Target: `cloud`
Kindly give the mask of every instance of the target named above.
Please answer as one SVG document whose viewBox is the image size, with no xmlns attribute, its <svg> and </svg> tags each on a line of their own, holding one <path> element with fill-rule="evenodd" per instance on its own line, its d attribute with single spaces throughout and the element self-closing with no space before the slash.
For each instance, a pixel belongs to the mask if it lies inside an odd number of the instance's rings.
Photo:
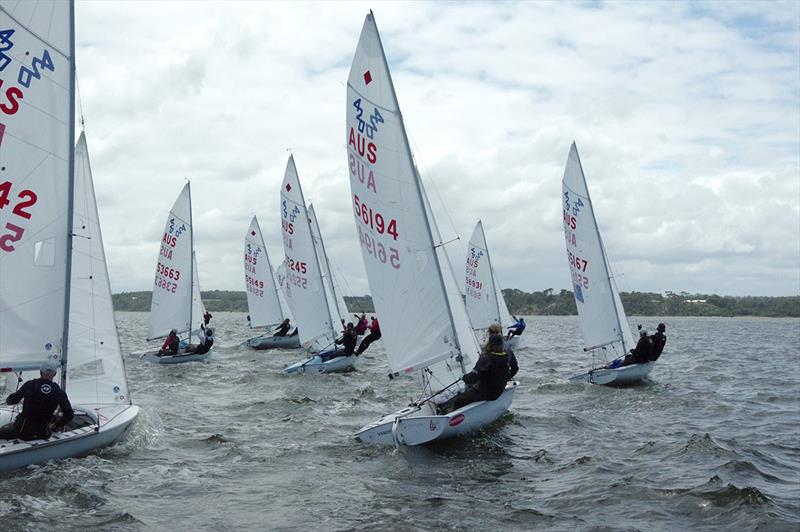
<svg viewBox="0 0 800 532">
<path fill-rule="evenodd" d="M 561 179 L 570 142 L 577 140 L 604 240 L 624 290 L 716 291 L 731 294 L 797 294 L 800 290 L 800 91 L 799 9 L 797 3 L 521 3 L 385 3 L 375 12 L 409 134 L 444 239 L 462 238 L 447 246 L 458 279 L 462 278 L 465 246 L 477 218 L 483 219 L 500 285 L 530 290 L 569 287 L 560 210 Z M 150 289 L 163 220 L 186 178 L 192 179 L 200 276 L 204 288 L 243 289 L 242 239 L 252 214 L 257 214 L 274 263 L 281 259 L 277 193 L 289 149 L 295 156 L 306 199 L 313 200 L 332 262 L 356 295 L 368 291 L 351 208 L 344 135 L 345 81 L 368 4 L 212 2 L 191 3 L 83 2 L 77 4 L 77 52 L 79 81 L 113 290 Z"/>
</svg>

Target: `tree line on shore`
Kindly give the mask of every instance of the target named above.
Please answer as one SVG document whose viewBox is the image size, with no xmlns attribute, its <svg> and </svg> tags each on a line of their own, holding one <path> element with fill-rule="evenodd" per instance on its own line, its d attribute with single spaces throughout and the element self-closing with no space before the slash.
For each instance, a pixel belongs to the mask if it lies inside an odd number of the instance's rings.
<svg viewBox="0 0 800 532">
<path fill-rule="evenodd" d="M 628 315 L 654 316 L 715 316 L 800 317 L 800 296 L 769 297 L 765 296 L 724 296 L 703 294 L 675 293 L 667 291 L 663 294 L 644 292 L 621 292 L 621 299 Z M 577 315 L 577 310 L 572 291 L 562 289 L 558 292 L 550 288 L 530 293 L 515 289 L 503 289 L 503 294 L 509 309 L 514 315 Z M 212 290 L 202 292 L 203 302 L 209 311 L 247 312 L 246 292 L 242 291 L 228 291 Z M 118 311 L 150 311 L 151 291 L 125 292 L 113 295 L 114 308 Z M 374 309 L 371 296 L 344 296 L 349 311 L 356 313 L 373 313 Z"/>
</svg>

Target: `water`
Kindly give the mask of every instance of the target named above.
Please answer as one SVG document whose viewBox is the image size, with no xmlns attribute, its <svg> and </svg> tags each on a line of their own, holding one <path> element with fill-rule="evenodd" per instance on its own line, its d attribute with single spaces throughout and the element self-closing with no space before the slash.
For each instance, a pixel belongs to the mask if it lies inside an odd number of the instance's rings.
<svg viewBox="0 0 800 532">
<path fill-rule="evenodd" d="M 209 362 L 169 366 L 147 365 L 129 352 L 141 350 L 147 314 L 121 313 L 118 317 L 132 397 L 143 409 L 137 422 L 121 443 L 89 457 L 32 467 L 0 477 L 0 528 L 7 530 L 77 529 L 144 530 L 164 529 L 185 530 L 389 530 L 608 530 L 797 530 L 800 525 L 800 320 L 768 319 L 680 318 L 636 320 L 652 329 L 659 320 L 667 322 L 669 341 L 648 385 L 622 389 L 566 383 L 566 378 L 590 364 L 581 350 L 576 317 L 531 317 L 519 350 L 521 384 L 510 412 L 484 433 L 470 439 L 449 440 L 430 447 L 397 449 L 364 446 L 350 437 L 361 426 L 406 404 L 417 391 L 411 379 L 389 381 L 381 342 L 372 345 L 354 373 L 339 375 L 285 376 L 280 369 L 298 359 L 297 354 L 250 351 L 237 345 L 248 336 L 243 313 L 215 313 L 217 345 Z"/>
</svg>

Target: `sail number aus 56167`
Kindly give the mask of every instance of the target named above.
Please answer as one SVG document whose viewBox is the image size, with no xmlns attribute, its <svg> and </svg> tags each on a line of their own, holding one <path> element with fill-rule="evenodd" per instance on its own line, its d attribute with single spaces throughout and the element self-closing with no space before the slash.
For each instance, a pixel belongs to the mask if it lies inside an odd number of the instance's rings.
<svg viewBox="0 0 800 532">
<path fill-rule="evenodd" d="M 387 222 L 383 215 L 369 207 L 359 199 L 358 195 L 354 194 L 354 209 L 356 218 L 361 220 L 366 225 L 380 234 L 387 234 L 392 236 L 395 241 L 398 238 L 397 223 L 395 219 L 391 219 Z"/>
<path fill-rule="evenodd" d="M 12 214 L 24 219 L 31 219 L 31 213 L 26 210 L 37 202 L 38 197 L 32 190 L 22 190 L 17 195 L 18 202 L 13 207 Z M 12 252 L 16 248 L 11 244 L 22 239 L 24 232 L 24 228 L 10 222 L 7 222 L 4 228 L 10 232 L 0 236 L 0 249 L 6 252 Z M 12 182 L 6 181 L 0 184 L 0 210 L 9 205 L 12 201 L 8 199 L 11 193 Z"/>
<path fill-rule="evenodd" d="M 569 251 L 567 251 L 570 265 L 577 269 L 576 270 L 585 272 L 588 265 L 588 261 L 579 257 L 575 255 Z"/>
</svg>

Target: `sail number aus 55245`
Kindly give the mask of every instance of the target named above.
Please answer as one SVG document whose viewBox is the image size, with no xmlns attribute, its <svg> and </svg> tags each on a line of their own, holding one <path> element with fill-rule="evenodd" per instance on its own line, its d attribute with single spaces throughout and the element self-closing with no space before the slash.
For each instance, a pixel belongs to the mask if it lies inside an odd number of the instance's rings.
<svg viewBox="0 0 800 532">
<path fill-rule="evenodd" d="M 395 241 L 398 237 L 397 222 L 395 219 L 386 220 L 382 214 L 374 210 L 361 201 L 358 195 L 354 194 L 354 211 L 357 219 L 359 219 L 366 225 L 380 234 L 387 234 L 392 236 Z"/>
<path fill-rule="evenodd" d="M 31 219 L 31 213 L 26 210 L 37 202 L 38 197 L 32 190 L 22 190 L 16 195 L 17 201 L 12 210 L 12 214 L 27 220 Z M 0 249 L 6 252 L 12 252 L 15 248 L 12 244 L 22 239 L 25 229 L 19 225 L 9 222 L 4 227 L 11 233 L 0 235 Z M 11 204 L 9 197 L 11 193 L 12 182 L 7 181 L 0 183 L 0 210 Z"/>
</svg>

